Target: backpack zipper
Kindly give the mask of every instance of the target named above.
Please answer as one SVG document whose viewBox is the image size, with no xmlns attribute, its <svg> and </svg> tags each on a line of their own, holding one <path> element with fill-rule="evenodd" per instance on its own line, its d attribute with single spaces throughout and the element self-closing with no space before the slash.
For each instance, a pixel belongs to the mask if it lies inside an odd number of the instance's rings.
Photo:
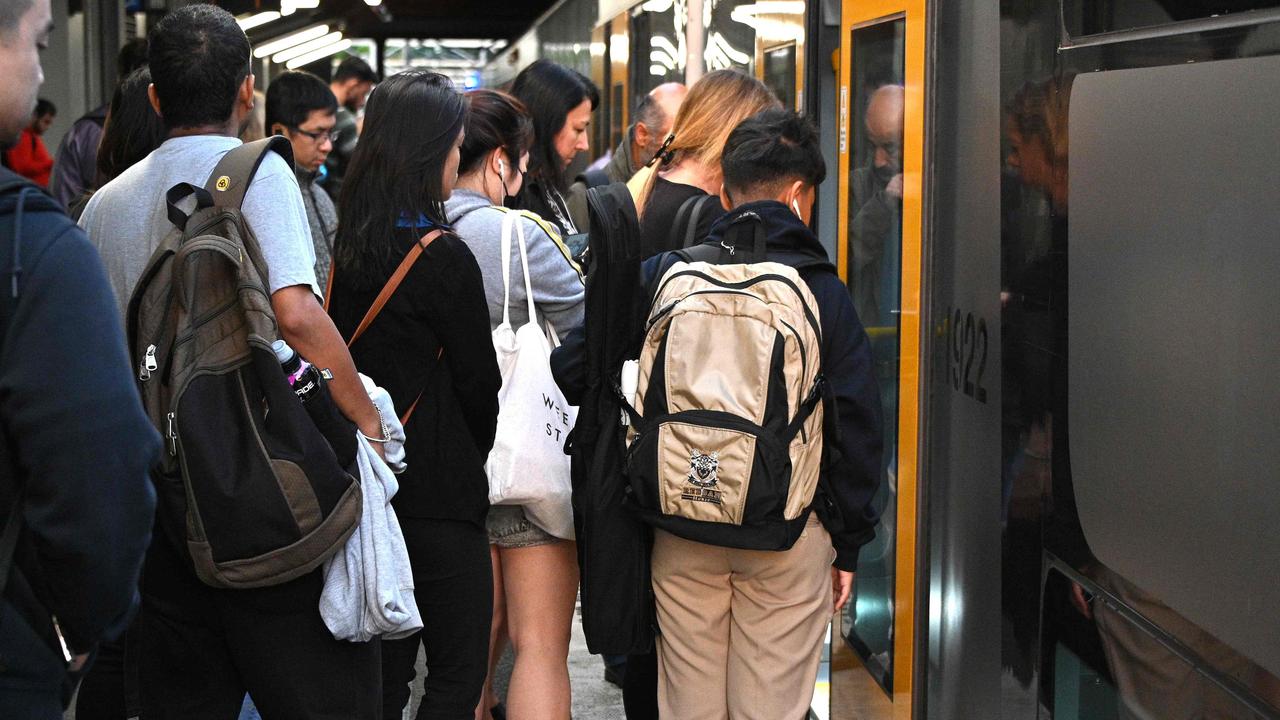
<svg viewBox="0 0 1280 720">
<path fill-rule="evenodd" d="M 176 428 L 176 412 L 169 412 L 167 415 L 167 430 L 166 434 L 169 446 L 169 452 L 171 456 L 177 456 L 177 444 L 178 440 Z"/>
<path fill-rule="evenodd" d="M 144 356 L 139 368 L 139 380 L 145 382 L 149 380 L 153 372 L 158 369 L 158 363 L 156 358 L 157 346 L 151 343 L 146 349 Z"/>
</svg>

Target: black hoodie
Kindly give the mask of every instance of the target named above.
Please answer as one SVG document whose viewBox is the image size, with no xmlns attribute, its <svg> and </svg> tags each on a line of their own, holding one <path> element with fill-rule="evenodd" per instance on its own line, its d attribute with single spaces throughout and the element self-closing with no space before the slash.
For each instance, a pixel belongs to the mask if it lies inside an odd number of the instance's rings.
<svg viewBox="0 0 1280 720">
<path fill-rule="evenodd" d="M 800 273 L 818 304 L 819 321 L 822 331 L 822 368 L 832 390 L 838 413 L 838 435 L 835 461 L 823 469 L 840 517 L 822 517 L 837 551 L 836 568 L 855 572 L 859 549 L 873 539 L 878 513 L 872 502 L 880 480 L 883 438 L 880 400 L 869 340 L 858 318 L 849 293 L 814 233 L 786 206 L 773 200 L 743 204 L 718 219 L 712 226 L 705 243 L 719 245 L 727 228 L 745 213 L 755 213 L 765 222 L 768 260 L 800 268 Z M 576 402 L 586 382 L 581 361 L 584 336 L 579 327 L 553 355 L 553 371 L 569 402 Z M 642 286 L 647 288 L 680 258 L 670 252 L 647 259 L 641 268 Z"/>
</svg>

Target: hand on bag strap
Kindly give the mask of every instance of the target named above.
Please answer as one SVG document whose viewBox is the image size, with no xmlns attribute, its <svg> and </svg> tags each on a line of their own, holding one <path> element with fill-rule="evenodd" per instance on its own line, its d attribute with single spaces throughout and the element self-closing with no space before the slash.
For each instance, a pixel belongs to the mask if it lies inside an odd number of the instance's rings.
<svg viewBox="0 0 1280 720">
<path fill-rule="evenodd" d="M 442 229 L 435 229 L 425 235 L 416 243 L 410 249 L 401 263 L 382 289 L 352 335 L 347 344 L 348 349 L 360 338 L 380 313 L 426 248 L 445 233 Z M 425 391 L 425 386 L 415 400 L 400 418 L 402 425 L 406 425 L 416 409 Z M 325 308 L 328 310 L 334 275 L 337 267 L 331 267 L 326 289 Z M 439 348 L 435 359 L 439 361 L 443 354 L 443 348 Z"/>
</svg>

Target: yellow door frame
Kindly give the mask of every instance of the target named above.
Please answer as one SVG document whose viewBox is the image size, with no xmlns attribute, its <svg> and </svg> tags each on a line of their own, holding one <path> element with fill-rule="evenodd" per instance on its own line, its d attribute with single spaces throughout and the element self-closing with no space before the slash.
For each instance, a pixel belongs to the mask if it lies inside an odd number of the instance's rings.
<svg viewBox="0 0 1280 720">
<path fill-rule="evenodd" d="M 912 716 L 915 668 L 917 524 L 917 502 L 920 399 L 922 257 L 926 0 L 842 0 L 839 116 L 839 163 L 840 181 L 838 269 L 847 282 L 849 218 L 850 214 L 848 185 L 853 137 L 864 132 L 862 127 L 851 126 L 852 36 L 853 29 L 894 17 L 905 17 L 905 97 L 903 147 L 903 193 L 901 271 L 898 448 L 897 536 L 895 540 L 894 647 L 892 694 L 894 720 L 909 720 Z"/>
</svg>

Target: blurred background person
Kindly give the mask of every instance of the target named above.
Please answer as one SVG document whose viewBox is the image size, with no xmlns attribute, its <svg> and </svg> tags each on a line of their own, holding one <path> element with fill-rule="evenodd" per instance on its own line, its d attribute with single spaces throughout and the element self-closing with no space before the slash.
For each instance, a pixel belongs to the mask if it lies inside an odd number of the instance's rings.
<svg viewBox="0 0 1280 720">
<path fill-rule="evenodd" d="M 109 107 L 109 103 L 90 111 L 78 119 L 64 136 L 57 150 L 52 177 L 51 192 L 64 206 L 69 207 L 95 186 L 98 150 Z M 117 57 L 117 82 L 121 82 L 135 70 L 147 63 L 147 41 L 143 39 L 133 39 L 122 46 Z"/>
<path fill-rule="evenodd" d="M 362 59 L 352 56 L 344 59 L 335 70 L 329 87 L 336 99 L 339 107 L 334 128 L 337 138 L 333 143 L 333 147 L 324 165 L 326 178 L 324 188 L 335 202 L 340 201 L 341 187 L 348 163 L 355 149 L 360 133 L 359 117 L 372 90 L 378 79 L 377 73 Z"/>
<path fill-rule="evenodd" d="M 37 102 L 29 123 L 22 131 L 18 141 L 4 151 L 4 165 L 18 174 L 31 180 L 42 187 L 48 187 L 54 162 L 41 138 L 54 121 L 57 111 L 53 103 L 41 97 Z"/>
</svg>

